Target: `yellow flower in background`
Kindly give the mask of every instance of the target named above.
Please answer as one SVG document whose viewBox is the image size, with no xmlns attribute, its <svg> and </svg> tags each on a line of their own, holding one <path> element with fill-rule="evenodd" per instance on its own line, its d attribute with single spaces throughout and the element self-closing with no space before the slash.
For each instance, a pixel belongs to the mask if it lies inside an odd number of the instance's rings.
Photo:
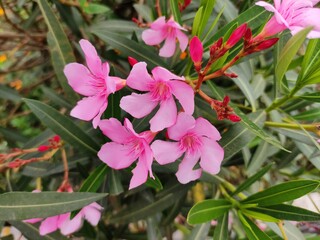
<svg viewBox="0 0 320 240">
<path fill-rule="evenodd" d="M 21 89 L 23 84 L 21 80 L 19 79 L 17 80 L 16 80 L 12 82 L 9 83 L 10 87 L 17 89 L 15 90 L 20 90 Z"/>
<path fill-rule="evenodd" d="M 0 63 L 2 63 L 6 61 L 7 60 L 7 56 L 5 54 L 1 54 L 0 57 Z M 1 11 L 0 14 L 1 16 Z M 1 9 L 1 8 L 0 7 L 0 9 Z"/>
<path fill-rule="evenodd" d="M 3 16 L 4 15 L 4 11 L 1 7 L 0 9 L 0 16 Z"/>
</svg>

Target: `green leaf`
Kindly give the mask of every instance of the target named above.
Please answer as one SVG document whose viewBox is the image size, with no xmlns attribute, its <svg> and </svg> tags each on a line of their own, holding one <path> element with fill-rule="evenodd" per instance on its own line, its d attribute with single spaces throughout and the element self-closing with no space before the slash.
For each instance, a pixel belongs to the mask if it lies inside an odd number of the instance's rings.
<svg viewBox="0 0 320 240">
<path fill-rule="evenodd" d="M 218 218 L 217 220 L 218 224 L 217 224 L 215 229 L 214 232 L 213 240 L 224 240 L 228 239 L 228 213 L 225 213 L 225 214 Z"/>
<path fill-rule="evenodd" d="M 114 48 L 119 50 L 123 55 L 127 57 L 130 56 L 138 60 L 139 61 L 143 61 L 147 62 L 149 68 L 153 68 L 157 66 L 162 66 L 168 69 L 170 69 L 170 67 L 156 54 L 148 47 L 131 40 L 123 36 L 107 31 L 100 31 L 99 29 L 91 28 L 91 32 L 96 35 L 102 40 L 110 45 Z"/>
<path fill-rule="evenodd" d="M 43 92 L 46 98 L 48 98 L 52 103 L 68 109 L 71 109 L 73 106 L 64 99 L 61 95 L 56 92 L 58 91 L 52 90 L 54 89 L 48 87 L 42 86 L 41 89 Z"/>
<path fill-rule="evenodd" d="M 320 119 L 320 109 L 318 108 L 314 108 L 316 109 L 311 109 L 298 114 L 292 116 L 295 120 L 312 121 L 316 121 Z"/>
<path fill-rule="evenodd" d="M 97 32 L 106 32 L 121 33 L 125 33 L 130 34 L 134 32 L 141 32 L 141 30 L 136 24 L 131 21 L 122 20 L 114 19 L 107 19 L 109 20 L 101 21 L 100 21 L 96 23 L 92 23 L 91 28 L 92 29 L 93 29 Z"/>
<path fill-rule="evenodd" d="M 11 192 L 9 193 L 0 194 L 0 220 L 10 221 L 11 220 L 23 220 L 33 218 L 42 218 L 56 215 L 72 211 L 81 208 L 106 196 L 108 194 L 86 193 L 75 193 L 53 192 L 42 192 L 38 193 L 24 192 Z"/>
<path fill-rule="evenodd" d="M 211 224 L 210 222 L 206 222 L 208 223 L 198 224 L 192 229 L 191 234 L 189 234 L 187 240 L 203 239 L 207 239 L 208 234 L 210 229 Z"/>
<path fill-rule="evenodd" d="M 242 214 L 240 211 L 238 211 L 238 215 L 241 222 L 249 240 L 270 240 L 272 239 L 257 226 L 247 217 L 243 215 Z"/>
<path fill-rule="evenodd" d="M 142 4 L 135 4 L 133 5 L 138 14 L 148 22 L 152 22 L 154 21 L 152 11 L 150 7 L 146 5 Z"/>
<path fill-rule="evenodd" d="M 266 206 L 273 205 L 296 199 L 314 190 L 320 185 L 319 181 L 309 180 L 295 180 L 293 181 L 285 182 L 269 188 L 263 191 L 254 194 L 250 196 L 246 199 L 240 202 L 247 204 L 252 203 L 256 203 L 260 206 Z"/>
<path fill-rule="evenodd" d="M 35 100 L 27 99 L 23 99 L 35 115 L 48 127 L 57 134 L 64 140 L 68 142 L 72 145 L 75 145 L 81 149 L 84 149 L 94 154 L 100 149 L 99 145 L 88 135 L 79 127 L 72 121 L 70 119 L 63 115 L 53 108 L 39 101 Z"/>
<path fill-rule="evenodd" d="M 250 176 L 259 169 L 261 168 L 261 167 L 269 157 L 268 152 L 270 152 L 270 148 L 271 146 L 265 141 L 261 141 L 253 155 L 251 160 L 246 170 L 246 171 Z"/>
<path fill-rule="evenodd" d="M 88 14 L 100 14 L 105 13 L 110 11 L 110 8 L 104 5 L 95 3 L 89 3 L 83 7 L 84 12 Z"/>
<path fill-rule="evenodd" d="M 170 0 L 170 5 L 172 13 L 173 17 L 174 15 L 174 20 L 180 24 L 181 26 L 182 24 L 181 16 L 178 4 L 178 1 L 176 0 Z"/>
<path fill-rule="evenodd" d="M 179 183 L 170 187 L 159 192 L 156 196 L 155 200 L 151 203 L 147 203 L 140 201 L 135 202 L 130 205 L 127 209 L 121 211 L 109 219 L 109 223 L 128 223 L 143 219 L 162 211 L 177 202 L 180 198 L 185 196 L 185 194 L 191 186 L 193 184 L 188 184 L 182 185 Z"/>
<path fill-rule="evenodd" d="M 248 117 L 237 107 L 233 104 L 231 102 L 230 107 L 231 105 L 234 110 L 234 111 L 237 115 L 241 117 L 242 120 L 241 120 L 240 124 L 250 131 L 267 142 L 283 150 L 287 151 L 279 142 L 272 137 L 267 134 L 267 133 L 257 126 L 255 122 L 250 121 Z M 222 100 L 223 98 L 226 94 L 223 93 L 221 89 L 220 89 L 214 84 L 210 81 L 206 81 L 211 90 L 213 95 L 219 100 Z"/>
<path fill-rule="evenodd" d="M 263 168 L 258 172 L 249 178 L 244 182 L 237 187 L 237 189 L 230 195 L 232 196 L 243 191 L 244 190 L 248 188 L 257 181 L 266 173 L 270 170 L 273 165 L 273 163 L 269 164 Z"/>
<path fill-rule="evenodd" d="M 229 201 L 222 199 L 218 200 L 214 199 L 209 199 L 211 200 L 205 200 L 194 205 L 190 210 L 187 217 L 187 220 L 189 224 L 197 224 L 207 222 L 216 219 L 224 214 L 224 213 L 228 212 L 232 205 Z"/>
<path fill-rule="evenodd" d="M 104 114 L 105 118 L 112 118 L 112 117 L 117 119 L 121 121 L 121 110 L 120 105 L 121 95 L 120 91 L 118 91 L 113 94 L 110 94 L 108 98 L 108 107 L 105 112 Z"/>
<path fill-rule="evenodd" d="M 151 187 L 157 190 L 162 190 L 163 188 L 163 186 L 159 178 L 154 174 L 155 179 L 149 178 L 148 178 L 146 182 L 145 181 L 146 186 Z"/>
<path fill-rule="evenodd" d="M 308 101 L 315 102 L 320 102 L 320 93 L 318 92 L 314 92 L 316 93 L 308 93 L 301 96 L 298 96 L 298 97 Z"/>
<path fill-rule="evenodd" d="M 282 79 L 284 76 L 291 62 L 303 43 L 305 41 L 306 37 L 311 30 L 311 28 L 307 28 L 303 30 L 294 35 L 287 43 L 283 49 L 280 56 L 277 64 L 275 67 L 275 76 L 277 80 L 280 84 L 278 84 L 280 87 Z M 299 84 L 298 81 L 297 84 Z"/>
<path fill-rule="evenodd" d="M 47 0 L 37 0 L 37 2 L 47 25 L 49 30 L 47 38 L 50 49 L 52 63 L 58 79 L 61 86 L 64 90 L 66 95 L 70 101 L 74 101 L 78 99 L 77 95 L 73 90 L 68 84 L 66 79 L 63 73 L 63 69 L 66 64 L 71 62 L 75 62 L 75 58 L 73 54 L 73 50 L 66 35 L 61 26 L 60 23 L 49 5 Z"/>
<path fill-rule="evenodd" d="M 7 87 L 2 84 L 0 84 L 0 98 L 5 100 L 9 100 L 14 102 L 18 102 L 17 103 L 21 101 L 21 97 L 18 92 L 12 89 Z"/>
<path fill-rule="evenodd" d="M 103 182 L 107 173 L 108 167 L 106 164 L 102 163 L 97 167 L 95 169 L 83 183 L 79 190 L 79 192 L 97 192 L 99 188 Z"/>
<path fill-rule="evenodd" d="M 109 168 L 109 170 L 107 174 L 108 176 L 107 182 L 109 186 L 109 189 L 110 195 L 118 195 L 124 191 L 121 181 L 120 175 L 119 171 L 118 171 L 114 169 Z"/>
<path fill-rule="evenodd" d="M 301 208 L 285 204 L 277 204 L 279 205 L 274 205 L 262 207 L 258 207 L 250 208 L 250 210 L 257 212 L 263 213 L 276 218 L 279 219 L 285 220 L 300 221 L 320 221 L 320 214 Z"/>
<path fill-rule="evenodd" d="M 202 1 L 206 4 L 202 5 L 204 8 L 204 10 L 202 11 L 200 24 L 198 30 L 198 36 L 201 36 L 205 28 L 207 23 L 208 23 L 208 20 L 212 13 L 215 3 L 216 0 L 208 0 L 206 1 Z"/>
<path fill-rule="evenodd" d="M 276 218 L 270 216 L 260 212 L 257 212 L 251 209 L 252 210 L 249 210 L 245 208 L 240 210 L 243 214 L 251 218 L 256 219 L 267 222 L 279 222 L 280 220 Z"/>
<path fill-rule="evenodd" d="M 21 221 L 9 221 L 9 223 L 20 231 L 27 239 L 38 240 L 58 240 L 56 239 L 63 240 L 67 240 L 68 238 L 64 236 L 57 231 L 53 233 L 42 236 L 39 233 L 39 232 L 38 228 L 36 224 L 31 224 L 25 223 Z"/>
<path fill-rule="evenodd" d="M 192 31 L 192 35 L 195 36 L 200 36 L 198 35 L 199 29 L 199 28 L 202 16 L 203 8 L 203 6 L 201 6 L 197 11 L 193 22 Z"/>
<path fill-rule="evenodd" d="M 298 78 L 300 79 L 304 79 L 307 78 L 308 75 L 310 75 L 319 69 L 320 63 L 320 57 L 319 59 L 320 53 L 320 40 L 318 39 L 310 39 L 304 56 L 302 64 L 300 73 Z"/>
</svg>

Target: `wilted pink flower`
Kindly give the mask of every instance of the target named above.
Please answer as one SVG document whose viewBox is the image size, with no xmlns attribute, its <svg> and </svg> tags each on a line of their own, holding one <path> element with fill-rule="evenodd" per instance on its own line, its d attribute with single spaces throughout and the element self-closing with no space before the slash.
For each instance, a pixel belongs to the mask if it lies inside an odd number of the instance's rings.
<svg viewBox="0 0 320 240">
<path fill-rule="evenodd" d="M 176 175 L 179 181 L 184 184 L 197 179 L 201 177 L 202 169 L 212 174 L 217 174 L 220 170 L 220 166 L 224 156 L 224 150 L 217 142 L 221 137 L 217 129 L 205 119 L 200 117 L 195 120 L 192 116 L 182 112 L 178 116 L 176 124 L 168 129 L 168 137 L 177 142 L 172 142 L 157 140 L 151 145 L 155 159 L 160 165 L 171 163 L 178 159 L 184 154 L 184 158 L 180 164 Z M 199 160 L 200 168 L 195 170 L 193 169 Z"/>
<path fill-rule="evenodd" d="M 87 121 L 93 120 L 93 125 L 95 129 L 98 126 L 101 116 L 106 109 L 108 103 L 107 101 L 108 95 L 124 87 L 125 81 L 120 78 L 109 76 L 109 64 L 106 62 L 102 63 L 93 45 L 89 41 L 82 39 L 80 45 L 85 55 L 87 67 L 81 64 L 75 63 L 67 64 L 64 69 L 64 72 L 68 80 L 69 85 L 78 93 L 87 97 L 79 101 L 70 113 L 73 117 Z"/>
<path fill-rule="evenodd" d="M 274 13 L 274 15 L 267 23 L 262 31 L 258 36 L 263 38 L 271 36 L 276 34 L 286 29 L 289 29 L 293 35 L 307 27 L 313 27 L 313 30 L 308 34 L 308 38 L 320 38 L 320 9 L 314 7 L 320 0 L 274 0 L 275 6 L 261 0 L 255 4 L 265 8 L 266 10 Z"/>
<path fill-rule="evenodd" d="M 190 50 L 190 56 L 192 60 L 194 63 L 196 69 L 198 72 L 201 68 L 201 64 L 203 55 L 203 46 L 200 40 L 197 36 L 196 36 L 191 39 L 189 48 Z"/>
<path fill-rule="evenodd" d="M 163 129 L 171 126 L 176 122 L 177 114 L 177 107 L 173 95 L 178 99 L 185 112 L 189 114 L 192 114 L 194 110 L 194 91 L 189 85 L 184 82 L 184 78 L 173 74 L 167 70 L 161 67 L 157 67 L 152 70 L 152 75 L 151 77 L 147 71 L 146 64 L 145 62 L 140 62 L 134 65 L 127 79 L 127 85 L 132 88 L 141 91 L 147 92 L 148 93 L 140 94 L 132 93 L 131 95 L 123 97 L 120 103 L 121 108 L 136 118 L 141 118 L 147 115 L 160 103 L 160 108 L 153 118 L 150 121 L 150 127 L 151 131 L 155 132 L 163 130 Z"/>
<path fill-rule="evenodd" d="M 241 25 L 234 30 L 227 41 L 225 47 L 228 49 L 232 48 L 232 47 L 240 41 L 244 36 L 246 32 L 247 28 L 247 24 L 245 23 Z"/>
<path fill-rule="evenodd" d="M 99 125 L 100 128 L 105 135 L 114 142 L 109 142 L 103 145 L 98 153 L 98 157 L 110 167 L 116 169 L 123 169 L 129 167 L 133 162 L 139 158 L 136 166 L 133 170 L 133 176 L 130 182 L 129 190 L 130 189 L 134 188 L 146 182 L 149 173 L 150 177 L 154 178 L 151 167 L 153 159 L 153 154 L 149 145 L 154 138 L 155 134 L 150 131 L 146 131 L 139 134 L 135 132 L 131 123 L 128 119 L 125 119 L 124 126 L 115 118 L 109 118 L 111 119 L 101 121 Z"/>
<path fill-rule="evenodd" d="M 181 30 L 187 31 L 183 28 L 179 24 L 174 21 L 172 17 L 166 22 L 165 18 L 164 16 L 159 18 L 150 25 L 150 29 L 143 31 L 142 36 L 143 41 L 148 45 L 157 45 L 161 43 L 161 42 L 165 40 L 164 46 L 160 49 L 159 55 L 163 57 L 170 57 L 174 54 L 176 47 L 176 39 L 178 39 L 180 46 L 181 51 L 185 50 L 188 44 L 188 38 Z"/>
</svg>

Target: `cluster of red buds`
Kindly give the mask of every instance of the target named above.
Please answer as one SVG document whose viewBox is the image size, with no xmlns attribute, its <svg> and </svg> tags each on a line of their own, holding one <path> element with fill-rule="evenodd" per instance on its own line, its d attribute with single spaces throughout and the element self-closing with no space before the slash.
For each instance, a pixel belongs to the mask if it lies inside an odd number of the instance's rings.
<svg viewBox="0 0 320 240">
<path fill-rule="evenodd" d="M 222 120 L 227 119 L 233 122 L 237 122 L 241 121 L 241 118 L 235 114 L 234 115 L 232 107 L 229 106 L 230 98 L 227 96 L 225 96 L 222 102 L 221 102 L 217 100 L 212 100 L 211 105 L 212 108 L 216 111 L 218 120 Z"/>
<path fill-rule="evenodd" d="M 41 145 L 38 147 L 38 151 L 40 152 L 44 152 L 49 150 L 56 149 L 60 148 L 62 143 L 61 140 L 60 136 L 57 135 L 52 138 L 51 138 L 47 141 L 50 143 L 47 145 Z"/>
</svg>

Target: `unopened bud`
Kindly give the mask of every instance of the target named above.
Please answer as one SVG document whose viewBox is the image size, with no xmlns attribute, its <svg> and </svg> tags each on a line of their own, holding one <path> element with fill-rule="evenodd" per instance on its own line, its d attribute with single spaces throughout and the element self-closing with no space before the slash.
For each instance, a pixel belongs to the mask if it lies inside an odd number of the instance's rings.
<svg viewBox="0 0 320 240">
<path fill-rule="evenodd" d="M 44 152 L 50 150 L 50 147 L 45 145 L 42 145 L 38 147 L 38 151 L 40 152 Z"/>
<path fill-rule="evenodd" d="M 245 34 L 244 35 L 244 39 L 245 43 L 249 43 L 252 38 L 252 32 L 250 28 L 247 28 Z"/>
<path fill-rule="evenodd" d="M 268 39 L 264 41 L 263 41 L 255 47 L 256 52 L 257 51 L 261 51 L 267 49 L 271 47 L 278 42 L 279 38 L 270 38 L 272 39 Z"/>
<path fill-rule="evenodd" d="M 137 62 L 138 64 L 138 62 L 135 58 L 128 56 L 128 57 L 128 61 L 132 68 Z"/>
<path fill-rule="evenodd" d="M 223 105 L 226 106 L 228 105 L 230 101 L 230 97 L 229 96 L 225 96 L 223 100 Z"/>
<path fill-rule="evenodd" d="M 61 139 L 60 136 L 56 135 L 51 139 L 55 142 L 58 143 L 59 143 Z"/>
<path fill-rule="evenodd" d="M 241 121 L 241 118 L 238 116 L 234 114 L 229 114 L 228 117 L 229 120 L 233 122 L 237 122 Z"/>
<path fill-rule="evenodd" d="M 203 46 L 201 42 L 198 37 L 197 38 L 196 36 L 191 39 L 190 44 L 189 51 L 190 49 L 190 56 L 195 65 L 196 69 L 201 67 L 201 63 L 203 55 Z"/>
<path fill-rule="evenodd" d="M 231 35 L 227 41 L 225 46 L 228 50 L 229 49 L 231 48 L 241 40 L 245 34 L 247 29 L 247 25 L 248 24 L 244 23 L 233 31 Z"/>
</svg>

